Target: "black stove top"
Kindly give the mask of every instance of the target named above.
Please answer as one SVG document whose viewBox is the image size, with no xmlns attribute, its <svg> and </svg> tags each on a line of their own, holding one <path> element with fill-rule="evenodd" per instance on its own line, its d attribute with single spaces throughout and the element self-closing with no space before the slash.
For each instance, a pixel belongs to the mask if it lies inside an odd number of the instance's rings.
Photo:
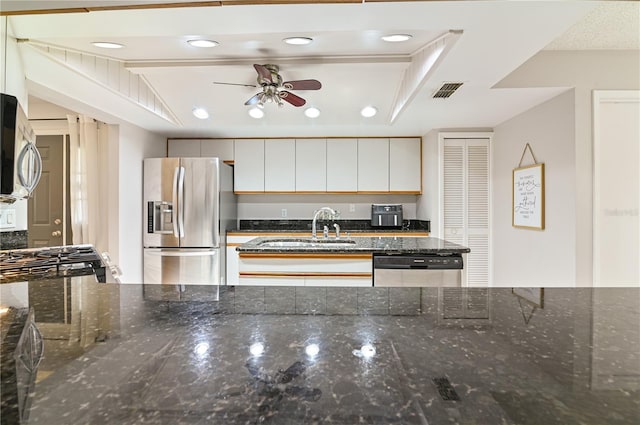
<svg viewBox="0 0 640 425">
<path fill-rule="evenodd" d="M 95 274 L 98 281 L 105 282 L 105 266 L 101 257 L 92 245 L 70 245 L 66 246 L 35 248 L 0 251 L 0 280 L 5 283 L 28 280 L 44 279 L 66 277 Z"/>
</svg>

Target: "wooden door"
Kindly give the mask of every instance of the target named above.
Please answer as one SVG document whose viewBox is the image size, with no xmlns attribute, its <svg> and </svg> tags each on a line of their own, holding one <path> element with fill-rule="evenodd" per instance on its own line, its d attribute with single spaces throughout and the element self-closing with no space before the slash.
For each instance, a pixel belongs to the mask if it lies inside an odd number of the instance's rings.
<svg viewBox="0 0 640 425">
<path fill-rule="evenodd" d="M 63 189 L 65 181 L 64 176 L 64 152 L 65 136 L 61 135 L 37 136 L 36 145 L 42 157 L 42 176 L 40 181 L 28 203 L 28 247 L 56 246 L 65 245 L 64 237 L 65 209 L 65 193 Z"/>
</svg>

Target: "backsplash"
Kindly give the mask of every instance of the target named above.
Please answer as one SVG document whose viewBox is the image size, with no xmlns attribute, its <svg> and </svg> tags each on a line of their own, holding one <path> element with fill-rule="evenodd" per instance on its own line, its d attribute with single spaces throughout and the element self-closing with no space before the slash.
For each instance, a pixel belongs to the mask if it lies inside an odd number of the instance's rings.
<svg viewBox="0 0 640 425">
<path fill-rule="evenodd" d="M 8 231 L 0 233 L 0 249 L 2 250 L 17 249 L 28 248 L 27 230 L 20 230 L 18 231 Z"/>
<path fill-rule="evenodd" d="M 261 231 L 267 230 L 278 231 L 292 231 L 297 230 L 310 232 L 312 227 L 312 220 L 271 220 L 254 219 L 250 220 L 239 220 L 239 230 L 252 231 L 250 230 Z M 347 220 L 338 219 L 336 220 L 317 220 L 318 229 L 322 229 L 325 224 L 332 230 L 332 223 L 338 223 L 343 232 L 354 231 L 398 231 L 401 229 L 388 227 L 371 227 L 371 219 L 361 219 Z M 402 230 L 409 231 L 430 231 L 430 221 L 410 219 L 411 220 L 403 220 Z"/>
<path fill-rule="evenodd" d="M 264 220 L 275 220 L 279 219 L 292 220 L 304 219 L 311 220 L 315 211 L 324 206 L 328 206 L 340 212 L 340 218 L 345 220 L 358 219 L 371 219 L 371 204 L 403 204 L 403 218 L 412 220 L 416 218 L 416 195 L 372 195 L 356 194 L 352 195 L 320 194 L 311 194 L 307 195 L 297 194 L 262 194 L 260 195 L 238 195 L 238 219 L 243 220 L 253 219 Z"/>
</svg>

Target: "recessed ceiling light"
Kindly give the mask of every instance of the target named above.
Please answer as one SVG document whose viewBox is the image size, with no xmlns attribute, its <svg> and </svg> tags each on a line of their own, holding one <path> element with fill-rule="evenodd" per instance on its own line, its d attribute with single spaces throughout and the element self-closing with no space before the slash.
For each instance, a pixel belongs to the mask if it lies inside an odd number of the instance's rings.
<svg viewBox="0 0 640 425">
<path fill-rule="evenodd" d="M 306 109 L 304 113 L 307 117 L 312 118 L 316 118 L 320 115 L 320 111 L 318 108 L 312 107 L 310 107 Z"/>
<path fill-rule="evenodd" d="M 192 112 L 195 117 L 203 120 L 209 118 L 209 114 L 207 110 L 203 108 L 199 107 L 195 108 L 194 108 Z"/>
<path fill-rule="evenodd" d="M 366 106 L 361 110 L 361 114 L 362 116 L 367 118 L 375 116 L 377 114 L 377 110 L 375 107 L 371 106 Z"/>
<path fill-rule="evenodd" d="M 125 46 L 123 45 L 118 43 L 110 42 L 92 42 L 91 44 L 97 47 L 111 49 L 117 49 L 122 48 Z"/>
<path fill-rule="evenodd" d="M 254 118 L 258 119 L 263 118 L 264 114 L 264 111 L 261 109 L 254 107 L 249 110 L 249 115 Z"/>
<path fill-rule="evenodd" d="M 390 42 L 401 42 L 409 40 L 412 36 L 408 34 L 392 34 L 381 37 L 383 41 Z"/>
<path fill-rule="evenodd" d="M 305 45 L 310 44 L 313 40 L 312 38 L 306 37 L 289 37 L 282 40 L 286 43 L 292 45 Z"/>
<path fill-rule="evenodd" d="M 194 39 L 192 40 L 188 40 L 187 43 L 195 47 L 204 47 L 202 48 L 210 47 L 214 47 L 219 45 L 219 43 L 215 41 L 211 40 L 201 39 Z"/>
</svg>

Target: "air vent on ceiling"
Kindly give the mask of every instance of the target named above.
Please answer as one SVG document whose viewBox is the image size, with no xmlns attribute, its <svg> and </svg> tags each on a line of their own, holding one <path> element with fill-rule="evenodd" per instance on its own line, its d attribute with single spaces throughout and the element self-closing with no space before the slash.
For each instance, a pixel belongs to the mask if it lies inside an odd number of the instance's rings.
<svg viewBox="0 0 640 425">
<path fill-rule="evenodd" d="M 463 83 L 453 82 L 445 83 L 434 93 L 433 98 L 447 98 L 451 96 L 457 89 L 463 85 Z"/>
</svg>

